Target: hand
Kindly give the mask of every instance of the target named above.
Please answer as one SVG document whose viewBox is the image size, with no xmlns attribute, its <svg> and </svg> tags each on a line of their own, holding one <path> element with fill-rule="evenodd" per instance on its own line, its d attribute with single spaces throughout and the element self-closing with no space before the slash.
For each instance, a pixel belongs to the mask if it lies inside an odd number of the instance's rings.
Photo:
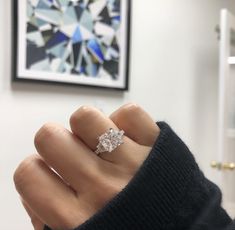
<svg viewBox="0 0 235 230">
<path fill-rule="evenodd" d="M 149 153 L 160 132 L 159 128 L 146 112 L 138 106 L 134 104 L 127 104 L 116 111 L 108 118 L 98 110 L 92 107 L 82 107 L 71 116 L 70 123 L 72 132 L 57 124 L 46 124 L 39 130 L 35 137 L 35 145 L 39 154 L 30 156 L 21 163 L 14 174 L 14 179 L 16 187 L 23 201 L 23 203 L 31 219 L 35 230 L 43 230 L 44 223 L 45 224 L 56 230 L 72 229 L 82 224 L 92 216 L 124 188 L 135 174 Z M 105 132 L 110 128 L 125 130 L 124 143 L 110 153 L 105 152 L 97 156 L 94 152 L 98 143 L 97 137 Z"/>
</svg>

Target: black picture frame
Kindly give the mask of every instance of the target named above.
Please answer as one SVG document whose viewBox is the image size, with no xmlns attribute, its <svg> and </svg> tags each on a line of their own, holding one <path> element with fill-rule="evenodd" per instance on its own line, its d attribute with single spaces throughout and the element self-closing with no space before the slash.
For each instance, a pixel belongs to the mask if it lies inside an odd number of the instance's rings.
<svg viewBox="0 0 235 230">
<path fill-rule="evenodd" d="M 88 60 L 94 59 L 97 64 L 96 74 L 99 66 L 99 76 L 90 76 L 73 71 L 70 66 L 71 74 L 60 72 L 60 73 L 45 69 L 38 71 L 30 69 L 34 64 L 38 68 L 37 64 L 42 62 L 40 61 L 35 64 L 32 60 L 36 56 L 38 56 L 37 51 L 40 49 L 34 49 L 36 44 L 33 44 L 33 37 L 29 42 L 26 36 L 31 35 L 31 29 L 28 21 L 26 8 L 30 1 L 31 0 L 12 0 L 12 13 L 13 17 L 12 22 L 12 44 L 12 78 L 14 82 L 27 82 L 44 83 L 70 85 L 74 85 L 86 87 L 90 87 L 123 91 L 127 91 L 129 88 L 130 43 L 131 35 L 131 7 L 132 3 L 131 0 L 117 0 L 116 2 L 120 4 L 120 18 L 119 46 L 117 46 L 117 39 L 113 39 L 115 40 L 114 46 L 110 48 L 110 54 L 105 54 L 111 56 L 112 62 L 107 59 L 108 60 L 105 64 L 106 59 L 99 62 L 97 56 L 93 57 L 92 49 L 84 48 L 84 50 L 88 49 Z M 104 31 L 106 21 L 99 23 L 100 32 Z M 110 73 L 113 73 L 108 76 L 107 71 L 102 71 L 107 74 L 102 78 L 101 70 L 108 70 L 106 69 L 111 68 Z M 45 28 L 51 26 L 55 26 L 51 23 L 45 24 Z M 36 28 L 32 27 L 32 31 L 39 34 Z M 114 70 L 109 66 L 110 63 L 114 63 Z M 85 48 L 89 41 L 83 41 Z M 103 15 L 107 14 L 107 5 Z M 116 55 L 116 58 L 112 58 L 112 52 Z M 91 70 L 87 67 L 82 70 L 87 73 L 86 69 Z M 102 36 L 99 36 L 94 38 L 98 40 Z M 51 2 L 57 2 L 60 0 L 52 0 Z M 78 6 L 82 1 L 78 0 Z M 121 53 L 115 52 L 115 48 Z M 90 66 L 96 66 L 93 62 Z M 50 58 L 54 61 L 52 54 Z M 45 0 L 38 0 L 38 2 L 43 1 L 47 1 Z M 56 31 L 59 28 L 52 28 Z M 68 2 L 77 2 L 73 1 L 68 0 Z M 103 45 L 100 41 L 99 46 Z M 47 52 L 46 48 L 42 49 Z M 35 17 L 31 16 L 35 21 Z M 27 65 L 30 62 L 32 65 Z M 34 13 L 36 16 L 36 9 Z M 53 35 L 52 33 L 51 38 L 52 40 Z M 118 71 L 117 68 L 117 62 L 118 64 Z M 118 15 L 117 17 L 117 23 L 118 21 Z M 41 33 L 41 27 L 39 32 Z M 35 50 L 37 52 L 31 52 Z M 29 59 L 31 60 L 29 61 L 25 61 Z"/>
</svg>

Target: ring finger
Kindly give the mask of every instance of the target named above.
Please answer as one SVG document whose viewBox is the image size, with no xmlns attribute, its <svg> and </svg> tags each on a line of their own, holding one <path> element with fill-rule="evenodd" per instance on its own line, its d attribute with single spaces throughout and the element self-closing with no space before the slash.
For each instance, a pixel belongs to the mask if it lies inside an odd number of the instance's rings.
<svg viewBox="0 0 235 230">
<path fill-rule="evenodd" d="M 98 142 L 98 137 L 105 133 L 111 128 L 116 130 L 118 129 L 111 119 L 107 117 L 101 112 L 95 108 L 86 106 L 84 106 L 79 109 L 71 116 L 70 123 L 71 128 L 73 133 L 81 139 L 92 151 L 96 150 Z M 123 137 L 124 144 L 119 146 L 110 153 L 106 152 L 102 153 L 99 156 L 103 159 L 115 163 L 119 163 L 123 165 L 127 164 L 129 166 L 133 164 L 135 166 L 141 162 L 142 162 L 146 155 L 142 153 L 147 151 L 146 150 L 140 151 L 140 148 L 144 148 L 144 146 L 141 146 L 126 136 Z"/>
</svg>

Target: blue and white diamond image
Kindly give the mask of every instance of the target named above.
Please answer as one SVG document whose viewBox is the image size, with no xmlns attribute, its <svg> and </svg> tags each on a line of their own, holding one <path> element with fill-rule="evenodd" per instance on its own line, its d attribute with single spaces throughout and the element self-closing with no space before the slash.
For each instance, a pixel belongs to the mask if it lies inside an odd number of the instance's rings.
<svg viewBox="0 0 235 230">
<path fill-rule="evenodd" d="M 26 69 L 36 71 L 45 71 L 53 73 L 70 74 L 77 76 L 84 76 L 92 78 L 101 78 L 104 72 L 111 78 L 109 79 L 117 80 L 119 73 L 120 49 L 120 27 L 121 25 L 120 0 L 27 0 L 27 9 L 26 62 Z"/>
</svg>

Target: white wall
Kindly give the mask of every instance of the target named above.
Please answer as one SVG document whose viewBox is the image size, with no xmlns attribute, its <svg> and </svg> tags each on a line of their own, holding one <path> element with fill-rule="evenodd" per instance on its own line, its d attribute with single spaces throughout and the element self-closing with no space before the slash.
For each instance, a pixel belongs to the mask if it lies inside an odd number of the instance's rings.
<svg viewBox="0 0 235 230">
<path fill-rule="evenodd" d="M 11 36 L 10 15 L 11 1 L 0 1 L 0 141 L 0 204 L 1 228 L 6 230 L 21 229 L 27 230 L 32 229 L 30 222 L 21 206 L 13 185 L 12 178 L 13 172 L 20 161 L 29 154 L 34 153 L 33 138 L 35 132 L 42 124 L 48 121 L 56 121 L 68 126 L 68 120 L 70 115 L 75 109 L 84 104 L 95 105 L 103 109 L 108 114 L 125 102 L 132 101 L 139 103 L 156 119 L 162 119 L 168 121 L 187 143 L 191 148 L 203 169 L 209 177 L 213 175 L 209 168 L 209 163 L 214 157 L 216 149 L 218 65 L 218 43 L 214 29 L 219 20 L 219 9 L 228 4 L 234 8 L 233 1 L 207 0 L 144 0 L 133 0 L 132 41 L 131 64 L 131 87 L 129 92 L 124 93 L 74 87 L 16 83 L 11 84 L 10 44 Z"/>
</svg>

